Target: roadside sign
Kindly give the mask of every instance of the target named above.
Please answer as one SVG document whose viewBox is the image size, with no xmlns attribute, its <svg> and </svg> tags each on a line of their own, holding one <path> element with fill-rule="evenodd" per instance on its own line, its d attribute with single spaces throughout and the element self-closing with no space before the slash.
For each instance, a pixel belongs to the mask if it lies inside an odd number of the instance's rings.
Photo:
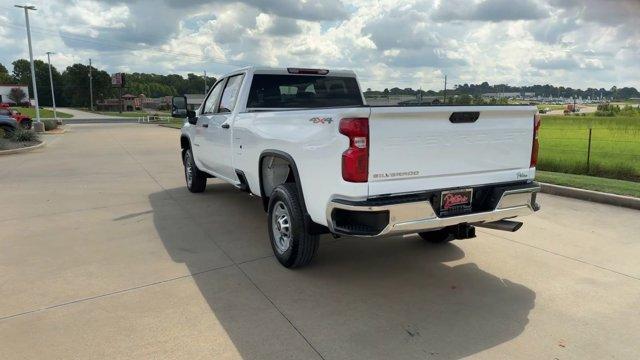
<svg viewBox="0 0 640 360">
<path fill-rule="evenodd" d="M 124 87 L 125 85 L 125 74 L 123 73 L 116 73 L 111 76 L 111 80 L 112 86 L 117 87 Z"/>
</svg>

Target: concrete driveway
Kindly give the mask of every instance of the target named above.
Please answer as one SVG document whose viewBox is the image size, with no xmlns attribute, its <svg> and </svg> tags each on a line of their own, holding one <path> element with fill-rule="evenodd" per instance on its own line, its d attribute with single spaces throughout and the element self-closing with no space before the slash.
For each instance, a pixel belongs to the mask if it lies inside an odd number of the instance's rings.
<svg viewBox="0 0 640 360">
<path fill-rule="evenodd" d="M 48 146 L 30 153 L 0 158 L 0 202 L 3 212 L 0 228 L 0 359 L 136 358 L 187 359 L 456 359 L 466 357 L 485 359 L 634 359 L 640 357 L 640 211 L 544 195 L 539 198 L 544 210 L 526 220 L 522 231 L 512 234 L 480 229 L 478 238 L 440 246 L 429 245 L 416 236 L 377 240 L 323 237 L 316 261 L 310 267 L 295 271 L 282 268 L 271 255 L 260 200 L 213 180 L 203 194 L 190 194 L 184 189 L 176 130 L 148 125 L 103 125 L 72 125 L 64 136 L 48 137 Z"/>
</svg>

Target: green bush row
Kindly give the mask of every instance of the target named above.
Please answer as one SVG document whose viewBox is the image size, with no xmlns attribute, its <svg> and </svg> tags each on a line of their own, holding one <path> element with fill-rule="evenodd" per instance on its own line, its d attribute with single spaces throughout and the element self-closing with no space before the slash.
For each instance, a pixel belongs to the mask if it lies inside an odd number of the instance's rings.
<svg viewBox="0 0 640 360">
<path fill-rule="evenodd" d="M 11 134 L 11 138 L 13 141 L 20 142 L 27 142 L 36 141 L 40 140 L 38 135 L 35 131 L 31 130 L 21 129 L 23 128 L 18 128 Z"/>
<path fill-rule="evenodd" d="M 626 105 L 622 108 L 618 105 L 605 104 L 597 105 L 597 111 L 595 112 L 595 116 L 606 117 L 611 117 L 620 115 L 627 116 L 636 116 L 640 115 L 640 107 L 634 107 L 630 105 Z"/>
</svg>

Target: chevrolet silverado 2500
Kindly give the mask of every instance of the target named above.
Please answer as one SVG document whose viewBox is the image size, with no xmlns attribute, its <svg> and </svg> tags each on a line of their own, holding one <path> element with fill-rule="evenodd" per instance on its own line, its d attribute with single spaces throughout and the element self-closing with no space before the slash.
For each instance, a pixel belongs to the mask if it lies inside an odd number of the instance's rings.
<svg viewBox="0 0 640 360">
<path fill-rule="evenodd" d="M 172 104 L 172 116 L 187 118 L 181 132 L 180 142 L 187 186 L 192 193 L 203 192 L 208 178 L 216 177 L 261 198 L 268 215 L 268 233 L 276 258 L 286 267 L 304 266 L 312 260 L 318 248 L 318 235 L 324 233 L 368 237 L 416 233 L 429 242 L 442 243 L 475 236 L 475 225 L 514 232 L 523 224 L 509 219 L 537 212 L 536 194 L 540 188 L 534 180 L 538 148 L 539 119 L 534 106 L 367 106 L 355 74 L 351 71 L 293 68 L 279 69 L 247 67 L 225 75 L 212 87 L 199 109 L 187 110 L 185 97 L 174 97 Z"/>
</svg>

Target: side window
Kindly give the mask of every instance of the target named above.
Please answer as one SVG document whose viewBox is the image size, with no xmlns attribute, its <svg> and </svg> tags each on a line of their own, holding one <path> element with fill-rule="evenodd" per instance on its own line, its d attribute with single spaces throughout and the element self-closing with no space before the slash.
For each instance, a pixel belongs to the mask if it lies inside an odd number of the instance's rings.
<svg viewBox="0 0 640 360">
<path fill-rule="evenodd" d="M 237 75 L 229 78 L 221 99 L 220 106 L 218 110 L 219 113 L 228 113 L 233 111 L 235 106 L 239 91 L 244 75 Z"/>
<path fill-rule="evenodd" d="M 214 113 L 215 107 L 217 104 L 221 94 L 224 83 L 224 79 L 217 82 L 203 105 L 203 109 L 202 114 L 209 114 Z"/>
</svg>

